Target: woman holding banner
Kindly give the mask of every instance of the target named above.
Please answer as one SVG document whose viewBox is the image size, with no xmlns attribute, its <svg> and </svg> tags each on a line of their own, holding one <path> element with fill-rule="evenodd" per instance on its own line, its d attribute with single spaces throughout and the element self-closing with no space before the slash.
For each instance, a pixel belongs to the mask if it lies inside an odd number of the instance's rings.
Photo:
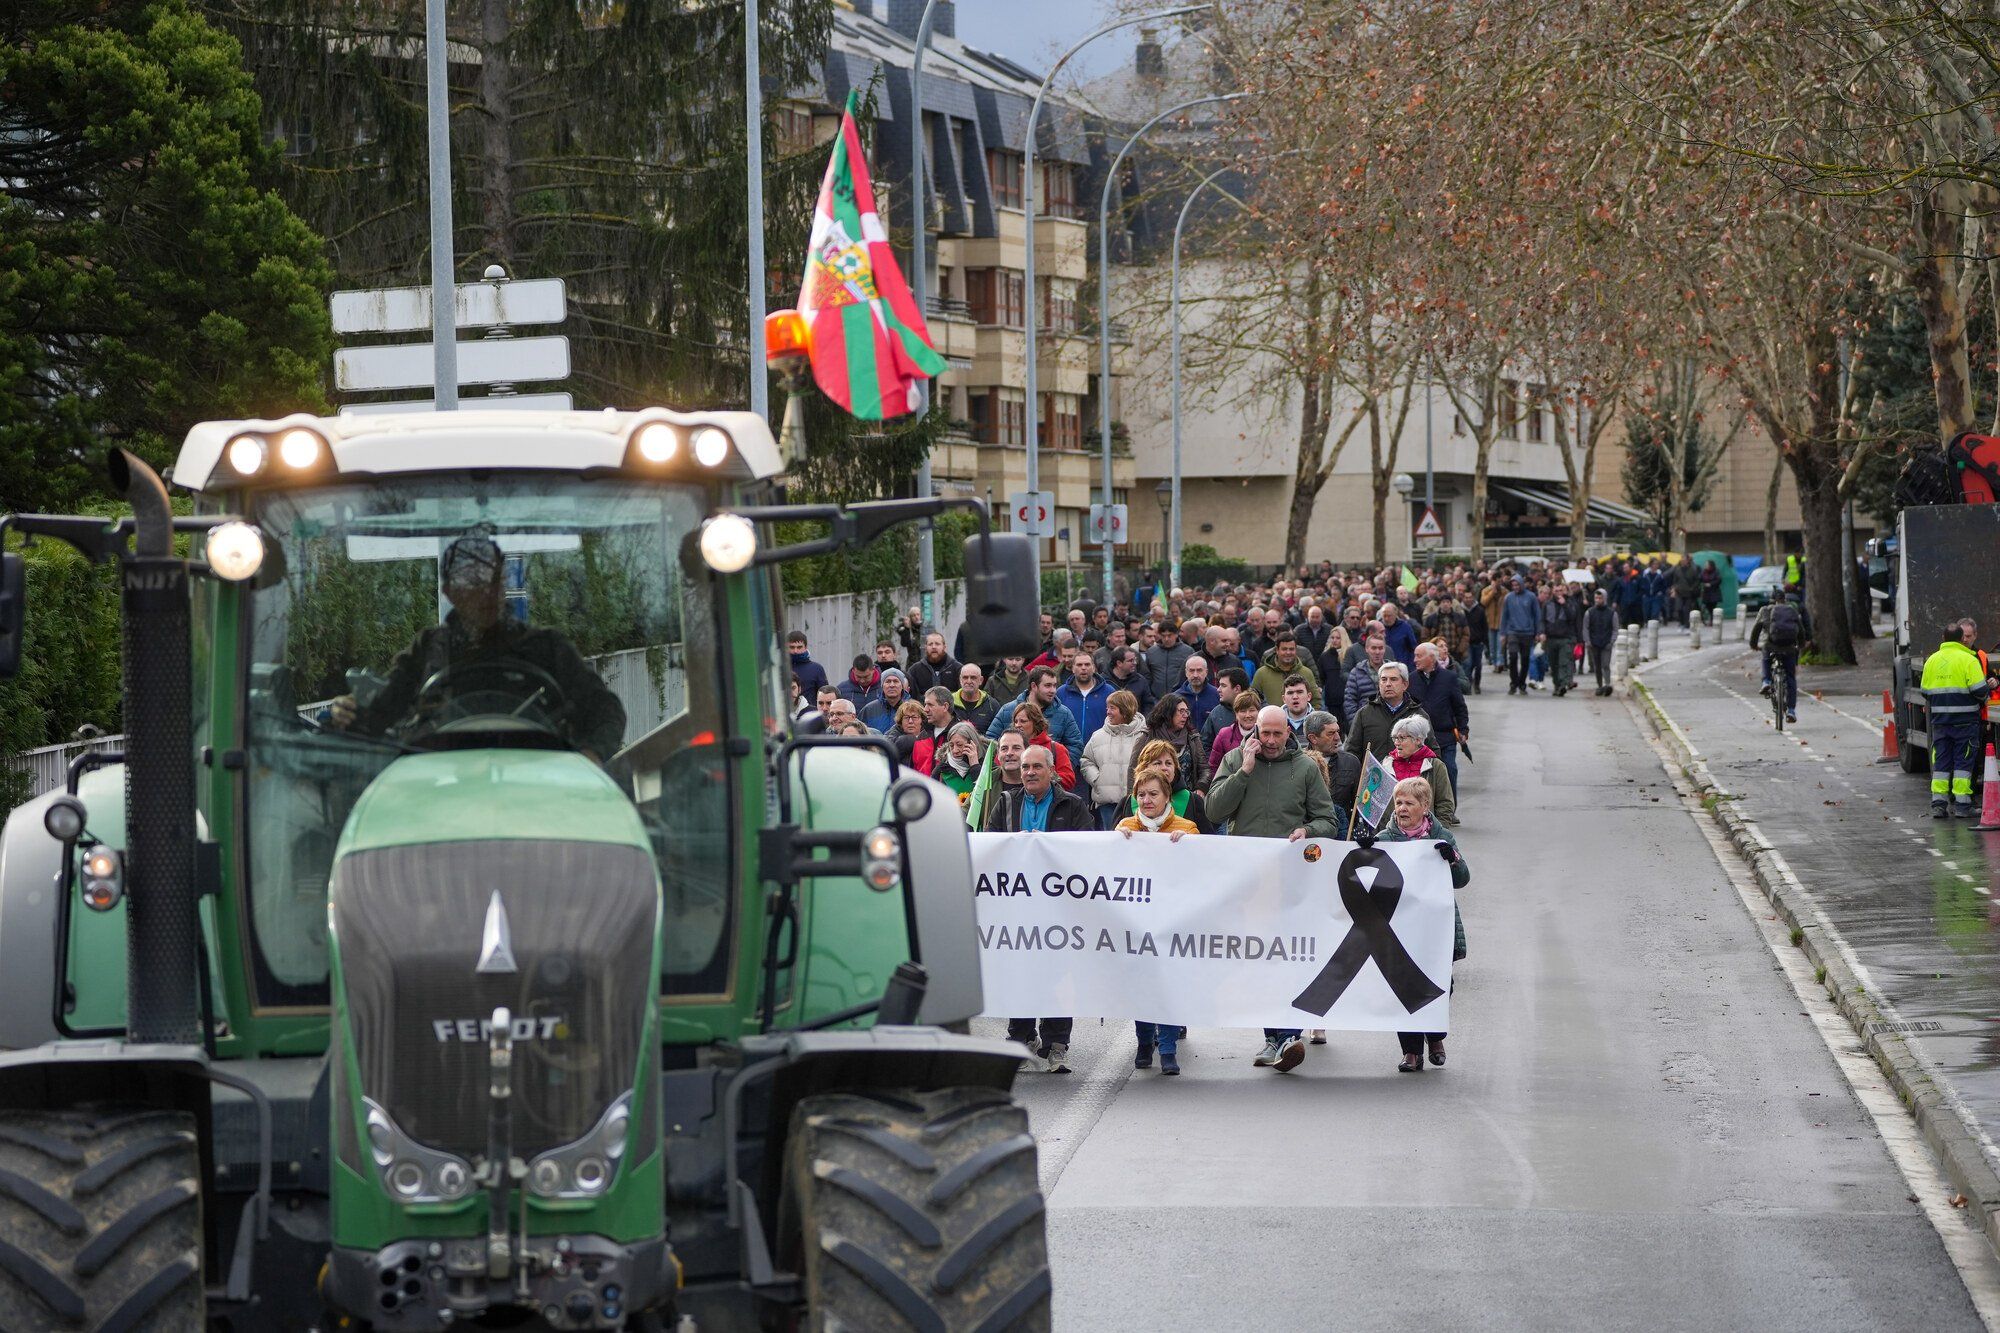
<svg viewBox="0 0 2000 1333">
<path fill-rule="evenodd" d="M 1132 798 L 1137 807 L 1136 812 L 1118 823 L 1117 829 L 1128 840 L 1136 833 L 1164 833 L 1175 843 L 1188 834 L 1201 832 L 1193 822 L 1175 813 L 1172 804 L 1174 793 L 1171 779 L 1155 767 L 1144 769 L 1135 780 Z M 1150 1069 L 1157 1046 L 1162 1076 L 1178 1076 L 1177 1045 L 1185 1030 L 1172 1024 L 1135 1021 L 1137 1044 L 1135 1069 Z"/>
<path fill-rule="evenodd" d="M 1468 886 L 1471 874 L 1450 832 L 1432 813 L 1432 784 L 1423 777 L 1409 777 L 1398 781 L 1392 793 L 1392 817 L 1377 838 L 1382 842 L 1431 841 L 1449 865 L 1454 890 Z M 1422 1072 L 1426 1044 L 1431 1064 L 1442 1066 L 1446 1063 L 1445 1033 L 1398 1032 L 1403 1058 L 1397 1070 L 1408 1073 Z M 1455 906 L 1453 962 L 1465 958 L 1466 950 L 1462 921 Z"/>
<path fill-rule="evenodd" d="M 1172 744 L 1163 740 L 1149 740 L 1140 748 L 1133 772 L 1133 782 L 1149 770 L 1158 773 L 1170 782 L 1170 805 L 1176 815 L 1193 823 L 1199 833 L 1210 834 L 1217 830 L 1207 814 L 1205 800 L 1201 794 L 1190 789 L 1183 780 L 1180 756 Z M 1130 795 L 1117 808 L 1121 819 L 1133 815 L 1137 809 Z"/>
</svg>

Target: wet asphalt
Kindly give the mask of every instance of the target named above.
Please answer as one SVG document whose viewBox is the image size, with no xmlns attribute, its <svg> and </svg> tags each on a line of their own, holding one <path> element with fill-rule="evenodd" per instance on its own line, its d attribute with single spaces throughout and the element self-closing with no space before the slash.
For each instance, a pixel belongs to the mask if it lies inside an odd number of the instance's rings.
<svg viewBox="0 0 2000 1333">
<path fill-rule="evenodd" d="M 1759 657 L 1738 646 L 1668 657 L 1645 671 L 1645 679 L 1663 707 L 1700 751 L 1715 778 L 1733 793 L 1852 948 L 1877 999 L 1886 1001 L 1911 1042 L 1984 1129 L 1989 1157 L 2000 1128 L 2000 892 L 2000 832 L 1978 832 L 1966 820 L 1930 818 L 1928 776 L 1907 774 L 1895 763 L 1876 763 L 1881 751 L 1882 693 L 1889 681 L 1890 643 L 1879 638 L 1859 645 L 1860 664 L 1851 668 L 1801 667 L 1799 722 L 1775 734 L 1766 701 L 1758 695 Z"/>
<path fill-rule="evenodd" d="M 1471 955 L 1457 970 L 1448 1067 L 1402 1076 L 1387 1034 L 1336 1033 L 1289 1076 L 1252 1068 L 1258 1034 L 1196 1028 L 1182 1051 L 1182 1078 L 1133 1071 L 1131 1025 L 1079 1018 L 1070 1075 L 1024 1074 L 1019 1086 L 1040 1145 L 1060 1329 L 1975 1329 L 1981 1324 L 1948 1253 L 1767 940 L 1622 699 L 1504 697 L 1504 686 L 1472 701 L 1478 762 L 1464 769 L 1462 844 L 1475 877 L 1461 896 Z M 1745 763 L 1776 765 L 1781 782 L 1851 804 L 1817 807 L 1814 818 L 1862 825 L 1859 796 L 1821 789 L 1823 763 L 1763 744 L 1745 727 Z M 1917 869 L 1927 915 L 1937 870 L 1906 834 L 1884 832 L 1877 873 Z M 1687 683 L 1724 720 L 1747 709 L 1701 681 L 1698 662 Z M 1877 808 L 1870 828 L 1896 828 Z"/>
</svg>

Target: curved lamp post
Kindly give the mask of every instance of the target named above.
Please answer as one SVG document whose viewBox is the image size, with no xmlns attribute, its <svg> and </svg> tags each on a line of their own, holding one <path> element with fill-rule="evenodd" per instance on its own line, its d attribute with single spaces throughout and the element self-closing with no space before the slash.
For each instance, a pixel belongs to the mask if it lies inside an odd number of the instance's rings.
<svg viewBox="0 0 2000 1333">
<path fill-rule="evenodd" d="M 1110 421 L 1111 360 L 1108 309 L 1109 272 L 1108 215 L 1112 187 L 1127 154 L 1147 132 L 1163 120 L 1197 106 L 1238 100 L 1247 94 L 1238 92 L 1194 98 L 1162 111 L 1140 126 L 1120 149 L 1106 173 L 1101 194 L 1099 225 L 1100 235 L 1099 275 L 1100 407 L 1100 439 L 1103 503 L 1108 511 L 1113 495 L 1113 472 Z M 1112 605 L 1115 549 L 1106 532 L 1102 535 L 1103 593 L 1105 606 Z"/>
<path fill-rule="evenodd" d="M 1038 409 L 1037 304 L 1035 288 L 1035 205 L 1034 200 L 1036 131 L 1040 112 L 1051 82 L 1069 59 L 1087 44 L 1111 32 L 1135 24 L 1215 9 L 1213 2 L 1167 8 L 1115 21 L 1094 31 L 1065 50 L 1041 81 L 1029 114 L 1024 141 L 1023 207 L 1026 236 L 1024 268 L 1024 289 L 1026 428 L 1026 484 L 1031 493 L 1038 490 L 1039 413 Z M 1040 568 L 1040 539 L 1034 545 L 1037 576 Z"/>
</svg>

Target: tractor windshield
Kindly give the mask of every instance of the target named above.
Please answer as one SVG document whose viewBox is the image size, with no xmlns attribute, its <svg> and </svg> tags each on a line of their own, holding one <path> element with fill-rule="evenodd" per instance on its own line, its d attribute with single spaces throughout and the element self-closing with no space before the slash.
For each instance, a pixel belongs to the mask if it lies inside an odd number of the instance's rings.
<svg viewBox="0 0 2000 1333">
<path fill-rule="evenodd" d="M 707 989 L 705 974 L 721 968 L 727 924 L 727 783 L 681 772 L 722 728 L 710 583 L 682 577 L 681 544 L 702 520 L 708 498 L 700 487 L 599 480 L 541 472 L 397 476 L 327 488 L 261 494 L 253 512 L 278 558 L 249 600 L 247 895 L 260 1006 L 324 1004 L 327 978 L 326 899 L 335 845 L 357 797 L 391 762 L 411 751 L 476 747 L 568 748 L 603 764 L 633 797 L 652 834 L 664 878 L 698 877 L 670 907 L 668 985 L 679 991 Z"/>
</svg>

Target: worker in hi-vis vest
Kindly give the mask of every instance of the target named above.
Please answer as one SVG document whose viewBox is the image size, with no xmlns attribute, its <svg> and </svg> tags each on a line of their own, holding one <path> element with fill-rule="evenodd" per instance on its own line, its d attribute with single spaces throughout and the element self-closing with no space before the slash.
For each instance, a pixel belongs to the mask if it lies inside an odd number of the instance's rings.
<svg viewBox="0 0 2000 1333">
<path fill-rule="evenodd" d="M 1931 751 L 1931 813 L 1934 818 L 1946 818 L 1948 811 L 1964 818 L 1972 818 L 1972 777 L 1979 750 L 1981 707 L 1997 685 L 1972 645 L 1976 634 L 1976 623 L 1968 617 L 1955 623 L 1956 638 L 1946 639 L 1926 661 L 1920 686 L 1925 693 Z"/>
</svg>

